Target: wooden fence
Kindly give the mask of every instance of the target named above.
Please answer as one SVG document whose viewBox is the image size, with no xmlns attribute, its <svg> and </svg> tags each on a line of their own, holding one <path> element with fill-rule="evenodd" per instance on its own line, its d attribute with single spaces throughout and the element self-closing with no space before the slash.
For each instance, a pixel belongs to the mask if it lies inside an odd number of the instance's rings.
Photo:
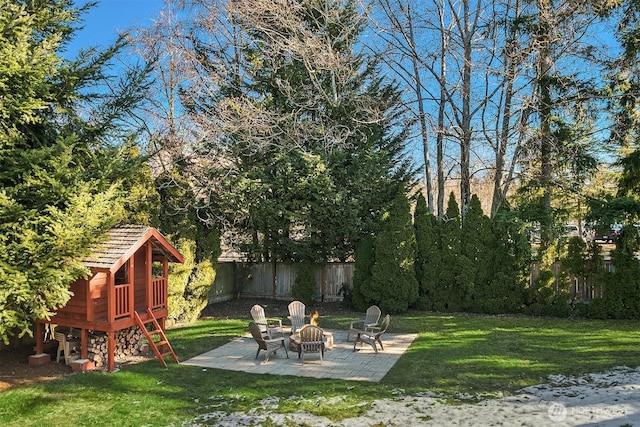
<svg viewBox="0 0 640 427">
<path fill-rule="evenodd" d="M 595 285 L 586 283 L 585 279 L 582 277 L 570 277 L 570 286 L 568 290 L 573 301 L 582 302 L 589 302 L 593 299 L 602 298 L 603 294 L 603 289 L 602 284 Z M 529 281 L 529 287 L 535 287 L 535 281 L 540 275 L 540 264 L 536 262 L 531 265 Z M 562 273 L 562 268 L 560 262 L 555 262 L 551 268 L 555 277 L 558 278 Z M 603 262 L 604 270 L 611 272 L 615 270 L 609 256 L 606 256 Z M 559 284 L 556 279 L 552 285 L 557 292 Z"/>
<path fill-rule="evenodd" d="M 250 264 L 238 262 L 222 262 L 218 264 L 215 282 L 209 293 L 209 303 L 225 301 L 238 297 L 248 297 L 267 298 L 281 300 L 292 300 L 291 290 L 296 276 L 296 264 L 262 263 Z M 317 267 L 316 278 L 317 296 L 320 301 L 338 301 L 343 299 L 342 291 L 343 287 L 352 288 L 354 267 L 354 263 L 330 263 Z M 570 292 L 572 297 L 577 301 L 587 302 L 594 298 L 602 297 L 602 286 L 587 285 L 582 278 L 572 278 Z M 530 286 L 534 286 L 535 280 L 539 274 L 539 267 L 536 263 L 531 266 L 530 281 Z M 613 267 L 608 257 L 604 262 L 606 270 L 612 271 Z M 556 277 L 560 274 L 560 265 L 556 264 L 553 269 Z"/>
<path fill-rule="evenodd" d="M 224 301 L 240 296 L 289 300 L 293 298 L 291 290 L 296 277 L 296 264 L 274 263 L 262 263 L 248 264 L 237 262 L 220 262 L 217 268 L 215 281 L 209 293 L 209 303 Z M 328 263 L 317 267 L 316 272 L 316 294 L 318 299 L 324 301 L 335 301 L 342 300 L 341 290 L 345 287 L 352 288 L 354 263 Z"/>
</svg>

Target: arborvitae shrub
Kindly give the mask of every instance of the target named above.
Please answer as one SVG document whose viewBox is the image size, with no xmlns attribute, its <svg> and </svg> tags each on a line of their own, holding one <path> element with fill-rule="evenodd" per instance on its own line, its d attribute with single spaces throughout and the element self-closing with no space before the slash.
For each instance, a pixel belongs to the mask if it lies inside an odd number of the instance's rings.
<svg viewBox="0 0 640 427">
<path fill-rule="evenodd" d="M 429 212 L 427 206 L 426 201 L 420 193 L 417 198 L 416 207 L 414 213 L 414 225 L 416 241 L 416 250 L 415 271 L 419 286 L 419 295 L 415 307 L 420 310 L 434 310 L 434 298 L 437 293 L 437 287 L 439 283 L 438 276 L 442 266 L 441 262 L 440 239 L 440 224 L 436 217 Z"/>
<path fill-rule="evenodd" d="M 371 280 L 372 269 L 375 261 L 374 248 L 374 238 L 370 236 L 365 236 L 356 247 L 355 256 L 354 274 L 353 279 L 353 290 L 351 296 L 353 307 L 358 310 L 363 311 L 370 305 L 365 297 L 362 289 L 367 287 Z"/>
<path fill-rule="evenodd" d="M 297 265 L 296 272 L 296 277 L 292 286 L 292 296 L 294 300 L 298 300 L 308 305 L 313 304 L 317 298 L 317 290 L 315 276 L 315 265 L 308 263 L 302 263 Z"/>
<path fill-rule="evenodd" d="M 384 214 L 382 226 L 375 240 L 375 262 L 373 266 L 370 286 L 363 286 L 362 293 L 368 303 L 378 305 L 384 312 L 395 313 L 405 312 L 409 306 L 415 303 L 418 297 L 418 283 L 415 275 L 414 264 L 416 249 L 415 237 L 410 210 L 409 200 L 401 192 L 396 198 L 389 211 Z"/>
</svg>

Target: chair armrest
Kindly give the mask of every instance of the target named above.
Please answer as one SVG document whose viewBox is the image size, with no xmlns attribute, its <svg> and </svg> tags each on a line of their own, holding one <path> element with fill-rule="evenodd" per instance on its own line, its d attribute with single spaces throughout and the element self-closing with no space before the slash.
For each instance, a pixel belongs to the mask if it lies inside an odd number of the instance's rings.
<svg viewBox="0 0 640 427">
<path fill-rule="evenodd" d="M 373 334 L 362 331 L 358 331 L 358 337 L 355 342 L 360 342 L 369 343 L 374 342 L 376 339 L 376 334 Z"/>
<path fill-rule="evenodd" d="M 360 319 L 356 320 L 352 320 L 350 323 L 349 329 L 353 329 L 357 330 L 364 329 L 364 320 Z"/>
<path fill-rule="evenodd" d="M 272 327 L 276 325 L 277 323 L 277 327 L 282 327 L 282 320 L 279 318 L 266 318 L 267 324 L 267 325 Z"/>
<path fill-rule="evenodd" d="M 311 316 L 312 315 L 308 315 L 304 314 L 306 315 L 300 316 L 303 320 L 303 323 L 310 323 L 308 322 L 307 321 L 308 318 L 310 322 Z M 289 315 L 288 314 L 287 319 L 292 320 L 292 317 L 294 316 Z M 298 317 L 297 315 L 296 317 Z"/>
</svg>

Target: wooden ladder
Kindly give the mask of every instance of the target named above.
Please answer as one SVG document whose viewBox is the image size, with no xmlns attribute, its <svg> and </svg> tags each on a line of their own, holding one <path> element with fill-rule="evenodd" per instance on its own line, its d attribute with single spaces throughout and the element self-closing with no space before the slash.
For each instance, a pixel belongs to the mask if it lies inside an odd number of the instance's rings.
<svg viewBox="0 0 640 427">
<path fill-rule="evenodd" d="M 146 312 L 150 318 L 144 322 L 136 310 L 134 311 L 137 324 L 144 334 L 157 359 L 159 360 L 163 367 L 167 366 L 166 362 L 164 358 L 167 355 L 171 355 L 175 363 L 179 363 L 178 359 L 170 344 L 151 309 L 147 308 Z M 146 328 L 148 324 L 152 324 L 153 326 L 150 330 Z M 159 337 L 158 341 L 154 341 L 154 337 Z"/>
</svg>

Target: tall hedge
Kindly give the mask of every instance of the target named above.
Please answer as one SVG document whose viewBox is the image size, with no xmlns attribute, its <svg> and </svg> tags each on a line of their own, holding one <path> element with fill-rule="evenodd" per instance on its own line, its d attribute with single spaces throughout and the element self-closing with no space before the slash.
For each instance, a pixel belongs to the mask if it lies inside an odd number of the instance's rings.
<svg viewBox="0 0 640 427">
<path fill-rule="evenodd" d="M 457 311 L 461 310 L 464 297 L 464 289 L 458 285 L 463 268 L 463 264 L 461 258 L 461 228 L 460 211 L 453 192 L 450 194 L 445 215 L 442 220 L 442 266 L 439 276 L 438 296 L 434 299 L 434 308 L 438 311 Z M 466 271 L 466 264 L 463 269 Z"/>
<path fill-rule="evenodd" d="M 508 208 L 503 207 L 492 220 L 492 229 L 495 245 L 493 249 L 495 260 L 492 266 L 492 276 L 483 298 L 483 312 L 491 314 L 520 312 L 524 303 L 524 290 L 528 286 L 531 262 L 531 247 L 524 229 L 516 217 L 512 214 Z"/>
<path fill-rule="evenodd" d="M 375 240 L 373 236 L 365 236 L 357 245 L 355 251 L 355 257 L 353 283 L 353 288 L 351 298 L 352 303 L 354 308 L 363 311 L 368 307 L 366 298 L 363 291 L 371 281 L 373 266 L 375 262 L 375 257 L 374 250 Z"/>
<path fill-rule="evenodd" d="M 464 277 L 464 281 L 459 280 L 460 284 L 465 290 L 464 294 L 463 309 L 474 312 L 482 312 L 484 308 L 483 301 L 491 292 L 489 288 L 495 266 L 495 258 L 494 249 L 497 243 L 491 227 L 491 220 L 483 213 L 480 202 L 477 196 L 473 194 L 462 226 L 461 243 L 461 253 L 466 264 L 472 266 L 471 271 Z"/>
<path fill-rule="evenodd" d="M 633 226 L 623 229 L 620 237 L 616 241 L 616 249 L 611 251 L 611 260 L 615 268 L 615 270 L 604 275 L 604 288 L 602 302 L 607 317 L 621 319 L 640 319 L 640 265 L 635 255 L 640 247 L 639 237 Z"/>
<path fill-rule="evenodd" d="M 372 270 L 372 277 L 370 283 L 362 286 L 362 293 L 368 303 L 378 305 L 383 311 L 391 313 L 403 313 L 418 299 L 418 283 L 415 275 L 414 264 L 416 249 L 416 244 L 409 202 L 404 193 L 400 193 L 395 199 L 390 208 L 383 216 L 382 227 L 375 240 L 375 260 Z"/>
<path fill-rule="evenodd" d="M 419 286 L 419 295 L 416 304 L 416 308 L 423 310 L 434 310 L 434 299 L 437 295 L 437 287 L 439 283 L 438 274 L 442 266 L 441 258 L 440 233 L 440 224 L 435 216 L 429 212 L 424 196 L 419 194 L 416 201 L 416 207 L 414 213 L 414 226 L 416 241 L 416 250 L 415 271 Z"/>
</svg>

